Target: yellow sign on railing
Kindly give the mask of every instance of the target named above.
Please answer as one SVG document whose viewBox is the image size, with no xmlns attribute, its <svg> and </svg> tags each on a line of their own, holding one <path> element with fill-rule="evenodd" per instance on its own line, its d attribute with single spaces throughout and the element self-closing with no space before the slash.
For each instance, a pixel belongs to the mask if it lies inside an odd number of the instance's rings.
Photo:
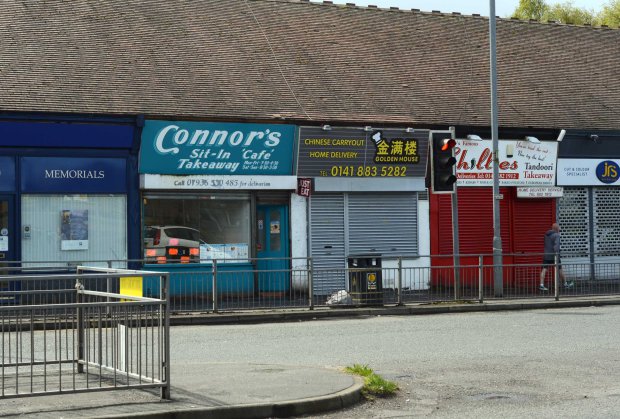
<svg viewBox="0 0 620 419">
<path fill-rule="evenodd" d="M 120 277 L 120 294 L 125 295 L 139 297 L 143 297 L 143 277 Z"/>
</svg>

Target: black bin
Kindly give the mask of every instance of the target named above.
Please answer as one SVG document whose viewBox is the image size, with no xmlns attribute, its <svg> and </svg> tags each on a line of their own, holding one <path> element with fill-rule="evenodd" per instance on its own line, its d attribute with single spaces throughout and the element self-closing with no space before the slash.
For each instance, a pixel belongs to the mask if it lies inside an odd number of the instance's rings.
<svg viewBox="0 0 620 419">
<path fill-rule="evenodd" d="M 348 257 L 349 279 L 349 292 L 353 305 L 383 305 L 383 292 L 382 279 L 381 258 L 381 254 L 363 254 L 361 255 L 351 255 Z"/>
</svg>

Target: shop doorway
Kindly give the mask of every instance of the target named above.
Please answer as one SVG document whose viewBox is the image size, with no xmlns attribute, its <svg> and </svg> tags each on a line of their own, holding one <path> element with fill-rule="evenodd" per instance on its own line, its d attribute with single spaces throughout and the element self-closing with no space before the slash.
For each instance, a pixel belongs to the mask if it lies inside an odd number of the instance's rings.
<svg viewBox="0 0 620 419">
<path fill-rule="evenodd" d="M 280 294 L 290 289 L 290 274 L 289 248 L 288 205 L 257 205 L 257 247 L 258 291 L 263 294 Z"/>
<path fill-rule="evenodd" d="M 6 275 L 12 272 L 10 268 L 16 257 L 16 247 L 14 225 L 14 196 L 0 195 L 0 275 Z M 20 291 L 20 286 L 19 281 L 0 280 L 0 292 L 13 291 Z M 0 296 L 0 303 L 14 303 L 16 299 L 16 295 L 5 294 Z"/>
<path fill-rule="evenodd" d="M 14 201 L 12 196 L 0 195 L 0 267 L 8 267 L 7 262 L 15 260 L 15 250 L 16 244 L 14 238 L 15 237 L 14 230 Z"/>
</svg>

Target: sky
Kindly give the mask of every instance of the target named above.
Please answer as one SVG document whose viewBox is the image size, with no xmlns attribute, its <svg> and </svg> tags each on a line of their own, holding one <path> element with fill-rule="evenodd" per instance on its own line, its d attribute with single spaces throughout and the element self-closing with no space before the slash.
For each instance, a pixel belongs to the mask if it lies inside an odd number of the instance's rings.
<svg viewBox="0 0 620 419">
<path fill-rule="evenodd" d="M 382 8 L 397 7 L 401 9 L 419 9 L 423 11 L 427 11 L 438 10 L 445 13 L 458 12 L 469 15 L 474 14 L 478 14 L 488 16 L 490 8 L 490 0 L 332 0 L 337 4 L 354 3 L 358 6 L 362 6 L 375 5 Z M 509 17 L 518 5 L 519 0 L 495 0 L 496 15 L 502 17 Z M 572 0 L 572 4 L 577 7 L 586 8 L 597 12 L 601 10 L 603 6 L 609 0 Z M 559 1 L 547 0 L 548 4 L 563 3 L 566 1 Z"/>
</svg>

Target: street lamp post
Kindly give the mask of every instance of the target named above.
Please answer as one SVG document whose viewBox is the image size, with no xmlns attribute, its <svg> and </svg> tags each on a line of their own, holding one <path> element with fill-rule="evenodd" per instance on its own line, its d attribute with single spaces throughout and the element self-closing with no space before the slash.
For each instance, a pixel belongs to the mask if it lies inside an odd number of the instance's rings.
<svg viewBox="0 0 620 419">
<path fill-rule="evenodd" d="M 489 32 L 490 44 L 490 70 L 491 92 L 491 120 L 492 142 L 493 164 L 493 228 L 494 232 L 493 241 L 494 291 L 495 297 L 501 297 L 503 293 L 502 247 L 500 219 L 500 201 L 501 197 L 499 191 L 498 129 L 497 81 L 496 54 L 496 27 L 495 0 L 490 0 Z"/>
</svg>

